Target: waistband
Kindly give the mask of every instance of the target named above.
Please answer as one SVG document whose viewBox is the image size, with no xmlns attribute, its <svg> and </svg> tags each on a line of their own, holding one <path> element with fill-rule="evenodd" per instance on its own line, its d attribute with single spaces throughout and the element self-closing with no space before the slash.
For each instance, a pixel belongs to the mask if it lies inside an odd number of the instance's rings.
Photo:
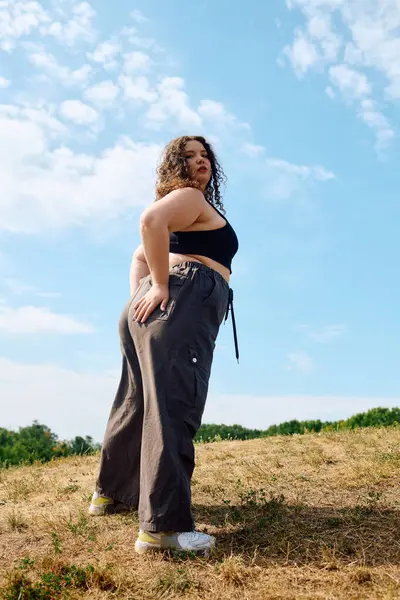
<svg viewBox="0 0 400 600">
<path fill-rule="evenodd" d="M 175 270 L 177 268 L 181 269 L 184 268 L 196 270 L 201 272 L 205 272 L 211 275 L 222 283 L 228 289 L 228 300 L 224 322 L 226 322 L 231 311 L 231 313 L 235 350 L 235 354 L 238 364 L 239 362 L 239 352 L 237 331 L 234 311 L 233 300 L 234 297 L 233 290 L 223 276 L 217 271 L 200 262 L 190 261 L 186 261 L 170 267 L 170 272 Z"/>
</svg>

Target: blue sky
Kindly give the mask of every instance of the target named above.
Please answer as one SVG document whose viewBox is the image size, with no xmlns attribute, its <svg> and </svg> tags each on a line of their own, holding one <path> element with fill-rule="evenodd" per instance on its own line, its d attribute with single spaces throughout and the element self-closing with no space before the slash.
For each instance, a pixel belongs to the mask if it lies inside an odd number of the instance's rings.
<svg viewBox="0 0 400 600">
<path fill-rule="evenodd" d="M 230 321 L 221 328 L 204 420 L 261 427 L 293 418 L 339 419 L 377 405 L 395 406 L 400 404 L 398 340 L 400 336 L 398 265 L 399 188 L 400 9 L 396 0 L 295 0 L 264 3 L 248 0 L 245 9 L 225 0 L 190 3 L 179 0 L 106 3 L 71 0 L 32 2 L 16 0 L 0 4 L 0 373 L 1 426 L 16 428 L 40 419 L 64 438 L 86 433 L 100 441 L 119 378 L 120 360 L 117 323 L 129 293 L 128 276 L 131 254 L 139 242 L 138 215 L 153 199 L 155 168 L 162 146 L 176 134 L 195 133 L 211 137 L 227 174 L 228 184 L 224 199 L 228 217 L 240 237 L 240 251 L 234 261 L 232 277 L 241 356 L 240 364 L 236 365 Z"/>
</svg>

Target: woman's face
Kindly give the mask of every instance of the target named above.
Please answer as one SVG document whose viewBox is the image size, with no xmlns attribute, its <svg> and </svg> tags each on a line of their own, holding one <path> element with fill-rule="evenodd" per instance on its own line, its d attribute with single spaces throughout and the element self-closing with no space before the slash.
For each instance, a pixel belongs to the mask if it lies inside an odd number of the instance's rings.
<svg viewBox="0 0 400 600">
<path fill-rule="evenodd" d="M 211 178 L 211 164 L 206 150 L 200 142 L 196 140 L 191 140 L 185 145 L 184 156 L 187 163 L 191 179 L 199 182 L 203 191 L 204 191 Z"/>
</svg>

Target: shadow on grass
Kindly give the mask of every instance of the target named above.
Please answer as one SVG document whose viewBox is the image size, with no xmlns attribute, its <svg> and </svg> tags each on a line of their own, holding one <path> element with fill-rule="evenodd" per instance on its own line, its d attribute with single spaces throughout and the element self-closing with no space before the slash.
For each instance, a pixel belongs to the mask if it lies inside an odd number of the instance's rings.
<svg viewBox="0 0 400 600">
<path fill-rule="evenodd" d="M 309 506 L 286 505 L 282 496 L 261 502 L 251 498 L 246 505 L 235 505 L 211 506 L 195 505 L 193 509 L 197 523 L 208 523 L 221 531 L 214 532 L 217 542 L 217 556 L 231 552 L 248 557 L 256 556 L 264 562 L 287 564 L 324 566 L 334 569 L 346 564 L 358 564 L 364 566 L 376 566 L 384 564 L 400 565 L 400 511 L 378 507 L 357 506 L 353 508 L 334 509 Z"/>
</svg>

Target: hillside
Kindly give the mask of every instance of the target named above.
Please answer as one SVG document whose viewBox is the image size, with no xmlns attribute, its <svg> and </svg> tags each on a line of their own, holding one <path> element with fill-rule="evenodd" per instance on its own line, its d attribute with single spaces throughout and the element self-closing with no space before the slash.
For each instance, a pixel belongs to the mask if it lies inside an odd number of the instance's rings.
<svg viewBox="0 0 400 600">
<path fill-rule="evenodd" d="M 145 598 L 239 600 L 357 599 L 400 599 L 400 428 L 390 427 L 218 443 L 197 446 L 197 466 L 193 482 L 193 501 L 199 529 L 211 532 L 217 539 L 217 549 L 208 559 L 171 556 L 138 557 L 133 550 L 137 529 L 136 513 L 94 519 L 86 516 L 99 457 L 71 457 L 41 464 L 0 471 L 0 578 L 3 597 L 8 600 L 74 598 L 141 600 Z"/>
</svg>

